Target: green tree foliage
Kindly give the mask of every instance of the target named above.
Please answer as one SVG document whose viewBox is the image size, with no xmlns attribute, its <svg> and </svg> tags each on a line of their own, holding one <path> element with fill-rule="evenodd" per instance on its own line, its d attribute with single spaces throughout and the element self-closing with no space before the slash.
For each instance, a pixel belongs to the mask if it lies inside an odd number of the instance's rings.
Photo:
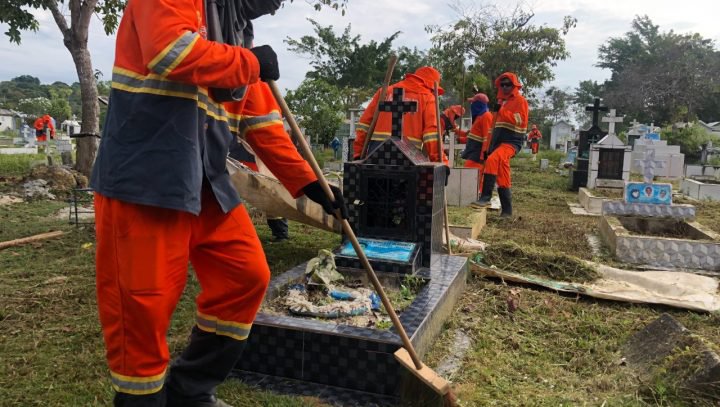
<svg viewBox="0 0 720 407">
<path fill-rule="evenodd" d="M 633 20 L 632 29 L 623 36 L 611 38 L 600 47 L 597 66 L 609 69 L 613 74 L 605 86 L 605 99 L 608 104 L 642 121 L 668 124 L 677 121 L 692 121 L 697 118 L 715 121 L 718 113 L 715 108 L 720 106 L 720 78 L 717 74 L 720 69 L 720 53 L 715 50 L 713 42 L 697 34 L 678 34 L 673 31 L 663 32 L 646 16 L 638 16 Z"/>
<path fill-rule="evenodd" d="M 51 109 L 52 105 L 51 101 L 45 97 L 36 97 L 30 98 L 21 99 L 18 103 L 17 107 L 19 111 L 28 115 L 28 121 L 33 122 L 36 118 L 41 116 L 45 114 L 49 114 L 49 110 Z"/>
<path fill-rule="evenodd" d="M 668 144 L 675 145 L 680 145 L 682 153 L 691 158 L 698 158 L 702 148 L 709 140 L 716 144 L 720 141 L 717 136 L 713 135 L 696 123 L 691 124 L 693 125 L 675 130 L 671 125 L 661 131 L 661 138 L 668 141 Z"/>
<path fill-rule="evenodd" d="M 344 117 L 344 110 L 342 110 L 341 95 L 336 87 L 321 79 L 306 78 L 295 91 L 288 91 L 286 98 L 289 107 L 297 117 L 300 126 L 304 127 L 306 135 L 310 136 L 315 143 L 327 144 L 334 136 L 341 124 Z"/>
<path fill-rule="evenodd" d="M 578 86 L 574 89 L 573 96 L 573 104 L 571 108 L 574 115 L 575 120 L 580 124 L 580 128 L 586 128 L 590 126 L 592 119 L 592 115 L 586 111 L 585 107 L 593 104 L 595 98 L 604 98 L 605 88 L 604 83 L 591 80 L 585 80 L 579 82 Z"/>
<path fill-rule="evenodd" d="M 530 93 L 555 77 L 552 70 L 558 61 L 566 59 L 570 54 L 566 49 L 564 37 L 577 23 L 573 17 L 565 17 L 563 24 L 560 28 L 554 28 L 543 25 L 539 26 L 532 24 L 534 14 L 520 6 L 515 7 L 510 13 L 506 13 L 498 7 L 483 5 L 482 9 L 466 8 L 457 5 L 453 7 L 459 16 L 456 22 L 443 26 L 429 26 L 425 29 L 432 34 L 433 48 L 430 53 L 445 77 L 456 78 L 465 70 L 473 77 L 481 76 L 493 80 L 502 73 L 508 71 L 515 72 L 524 84 L 525 91 Z M 485 88 L 485 92 L 492 96 L 491 89 Z"/>
<path fill-rule="evenodd" d="M 373 40 L 366 43 L 362 42 L 361 35 L 353 35 L 349 24 L 339 35 L 335 33 L 333 26 L 324 27 L 310 18 L 315 35 L 305 35 L 298 39 L 285 38 L 290 50 L 309 59 L 312 70 L 307 73 L 306 79 L 319 79 L 337 88 L 343 96 L 343 109 L 355 106 L 367 100 L 382 84 L 390 55 L 394 52 L 400 57 L 391 79 L 396 82 L 406 73 L 427 64 L 427 53 L 416 48 L 401 47 L 394 51 L 391 44 L 402 33 L 398 31 L 379 42 Z"/>
</svg>

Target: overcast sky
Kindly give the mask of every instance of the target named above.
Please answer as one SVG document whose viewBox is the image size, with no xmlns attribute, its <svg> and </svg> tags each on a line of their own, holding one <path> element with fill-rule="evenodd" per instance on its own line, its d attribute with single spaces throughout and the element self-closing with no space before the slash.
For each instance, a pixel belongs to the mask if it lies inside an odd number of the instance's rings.
<svg viewBox="0 0 720 407">
<path fill-rule="evenodd" d="M 598 47 L 612 36 L 619 36 L 630 30 L 630 23 L 636 15 L 647 14 L 662 31 L 673 30 L 680 33 L 697 33 L 716 42 L 720 41 L 720 27 L 716 6 L 709 0 L 687 0 L 683 2 L 650 0 L 532 0 L 527 4 L 535 13 L 533 24 L 560 27 L 564 15 L 570 15 L 578 19 L 578 25 L 565 38 L 571 55 L 568 60 L 559 62 L 554 71 L 556 77 L 552 85 L 574 88 L 581 80 L 589 79 L 601 81 L 609 77 L 609 72 L 595 67 Z M 323 26 L 333 25 L 339 33 L 347 24 L 352 24 L 352 33 L 361 35 L 363 41 L 382 40 L 398 30 L 403 31 L 393 46 L 406 46 L 427 49 L 431 47 L 429 35 L 423 30 L 426 25 L 450 23 L 458 18 L 448 4 L 457 0 L 392 0 L 388 1 L 366 0 L 350 0 L 345 14 L 326 8 L 317 13 L 305 0 L 297 0 L 281 9 L 273 16 L 265 16 L 256 21 L 256 45 L 269 44 L 278 52 L 281 70 L 280 87 L 293 89 L 300 83 L 309 67 L 307 61 L 287 51 L 283 39 L 288 36 L 295 38 L 314 32 L 307 18 L 313 18 Z M 11 43 L 5 35 L 0 38 L 0 80 L 8 80 L 24 73 L 40 78 L 43 83 L 78 81 L 71 57 L 62 44 L 61 37 L 49 12 L 40 11 L 35 14 L 40 22 L 39 32 L 24 32 L 21 46 Z M 110 79 L 114 54 L 114 38 L 104 35 L 99 19 L 95 19 L 91 25 L 90 49 L 94 67 L 104 73 L 104 79 Z M 486 3 L 465 1 L 478 7 Z M 7 32 L 7 26 L 0 23 L 0 31 Z"/>
</svg>

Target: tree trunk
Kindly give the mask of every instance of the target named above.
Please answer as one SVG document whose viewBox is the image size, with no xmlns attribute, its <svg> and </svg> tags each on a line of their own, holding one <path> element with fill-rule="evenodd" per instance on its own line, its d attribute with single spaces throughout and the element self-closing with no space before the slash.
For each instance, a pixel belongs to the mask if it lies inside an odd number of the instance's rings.
<svg viewBox="0 0 720 407">
<path fill-rule="evenodd" d="M 96 153 L 99 129 L 99 114 L 98 93 L 92 65 L 91 57 L 88 48 L 88 39 L 89 25 L 97 4 L 98 0 L 70 0 L 66 3 L 59 0 L 51 0 L 44 3 L 49 8 L 58 27 L 63 35 L 63 43 L 70 52 L 76 68 L 81 89 L 82 110 L 81 121 L 81 133 L 87 136 L 77 138 L 76 170 L 87 176 L 90 176 Z M 66 4 L 70 12 L 70 25 L 59 8 L 59 3 Z"/>
<path fill-rule="evenodd" d="M 88 134 L 99 135 L 99 108 L 97 87 L 92 66 L 91 57 L 85 42 L 84 46 L 79 46 L 74 49 L 70 49 L 77 71 L 81 89 L 82 113 L 81 133 Z M 77 139 L 76 168 L 77 171 L 89 177 L 93 166 L 96 154 L 98 142 L 98 138 L 93 136 L 86 136 Z"/>
</svg>

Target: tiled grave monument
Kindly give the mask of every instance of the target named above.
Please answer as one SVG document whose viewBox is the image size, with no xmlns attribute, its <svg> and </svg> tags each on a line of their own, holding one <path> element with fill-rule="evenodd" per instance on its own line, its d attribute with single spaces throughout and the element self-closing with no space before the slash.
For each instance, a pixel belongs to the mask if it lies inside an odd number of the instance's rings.
<svg viewBox="0 0 720 407">
<path fill-rule="evenodd" d="M 623 122 L 623 117 L 616 117 L 615 109 L 611 109 L 609 114 L 601 119 L 608 124 L 608 134 L 589 147 L 589 175 L 586 187 L 579 187 L 578 200 L 582 208 L 578 208 L 571 203 L 571 210 L 575 213 L 586 215 L 600 216 L 602 212 L 602 206 L 603 202 L 614 199 L 607 196 L 619 195 L 624 187 L 625 182 L 629 180 L 631 163 L 631 147 L 626 145 L 615 134 L 615 124 Z M 603 194 L 594 193 L 599 190 L 607 192 Z"/>
<path fill-rule="evenodd" d="M 631 154 L 632 148 L 617 138 L 615 131 L 615 123 L 622 122 L 623 117 L 615 117 L 615 109 L 611 109 L 610 114 L 602 119 L 603 122 L 609 122 L 608 135 L 603 138 L 597 143 L 590 146 L 590 152 L 589 165 L 590 171 L 587 188 L 605 187 L 614 188 L 623 188 L 625 182 L 629 180 L 631 163 Z"/>
<path fill-rule="evenodd" d="M 442 254 L 442 230 L 445 172 L 441 166 L 428 160 L 415 146 L 397 137 L 392 137 L 370 151 L 365 160 L 344 163 L 343 193 L 349 209 L 349 221 L 361 244 L 399 246 L 407 249 L 405 258 L 376 256 L 367 251 L 370 262 L 384 285 L 399 284 L 408 274 L 426 282 L 411 305 L 398 315 L 418 353 L 422 356 L 430 347 L 466 285 L 467 258 Z M 288 315 L 274 315 L 260 312 L 257 317 L 241 362 L 234 373 L 245 381 L 275 388 L 278 383 L 289 392 L 300 392 L 312 385 L 325 396 L 339 392 L 358 392 L 351 399 L 367 394 L 397 401 L 404 369 L 392 355 L 403 345 L 394 328 L 384 329 L 346 325 L 330 320 L 307 319 Z M 306 262 L 273 279 L 264 302 L 270 302 L 304 277 Z M 335 258 L 338 269 L 342 274 L 356 278 L 365 274 L 352 249 L 348 250 L 347 243 L 336 250 Z M 394 135 L 401 135 L 402 115 L 398 114 L 393 118 Z M 343 405 L 366 405 L 355 401 Z M 382 109 L 391 102 L 380 103 Z"/>
<path fill-rule="evenodd" d="M 644 158 L 636 161 L 644 176 L 644 182 L 627 182 L 625 188 L 624 201 L 604 202 L 602 208 L 603 215 L 599 225 L 601 237 L 617 259 L 624 262 L 668 268 L 697 269 L 720 271 L 720 236 L 695 222 L 695 206 L 672 203 L 672 184 L 652 183 L 656 169 L 665 165 L 665 161 L 655 159 L 654 150 L 647 150 Z"/>
<path fill-rule="evenodd" d="M 593 105 L 586 107 L 586 111 L 593 111 L 593 117 L 592 125 L 589 129 L 580 131 L 579 136 L 577 155 L 569 178 L 570 184 L 570 190 L 577 191 L 581 187 L 587 186 L 589 171 L 590 147 L 608 134 L 599 127 L 599 112 L 608 110 L 607 106 L 601 106 L 599 98 L 596 98 Z"/>
<path fill-rule="evenodd" d="M 676 145 L 668 145 L 666 140 L 661 140 L 653 125 L 649 125 L 648 129 L 652 129 L 652 131 L 637 139 L 634 143 L 632 153 L 632 157 L 633 161 L 643 159 L 647 150 L 654 150 L 655 158 L 667 163 L 662 168 L 658 168 L 655 176 L 672 179 L 678 179 L 683 176 L 684 168 L 684 155 L 680 151 L 680 146 Z M 635 167 L 630 172 L 637 174 L 641 174 Z"/>
</svg>

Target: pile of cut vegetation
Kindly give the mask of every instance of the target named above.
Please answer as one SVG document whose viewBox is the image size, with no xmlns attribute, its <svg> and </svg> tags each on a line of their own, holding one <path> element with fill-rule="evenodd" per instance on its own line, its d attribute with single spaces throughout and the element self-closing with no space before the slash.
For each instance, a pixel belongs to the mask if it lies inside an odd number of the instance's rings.
<svg viewBox="0 0 720 407">
<path fill-rule="evenodd" d="M 593 281 L 599 278 L 598 272 L 581 259 L 558 252 L 551 252 L 546 249 L 540 249 L 529 245 L 521 246 L 513 241 L 506 241 L 488 246 L 485 250 L 483 258 L 483 263 L 505 270 L 522 274 L 539 276 L 549 278 L 554 280 L 581 283 Z"/>
</svg>

